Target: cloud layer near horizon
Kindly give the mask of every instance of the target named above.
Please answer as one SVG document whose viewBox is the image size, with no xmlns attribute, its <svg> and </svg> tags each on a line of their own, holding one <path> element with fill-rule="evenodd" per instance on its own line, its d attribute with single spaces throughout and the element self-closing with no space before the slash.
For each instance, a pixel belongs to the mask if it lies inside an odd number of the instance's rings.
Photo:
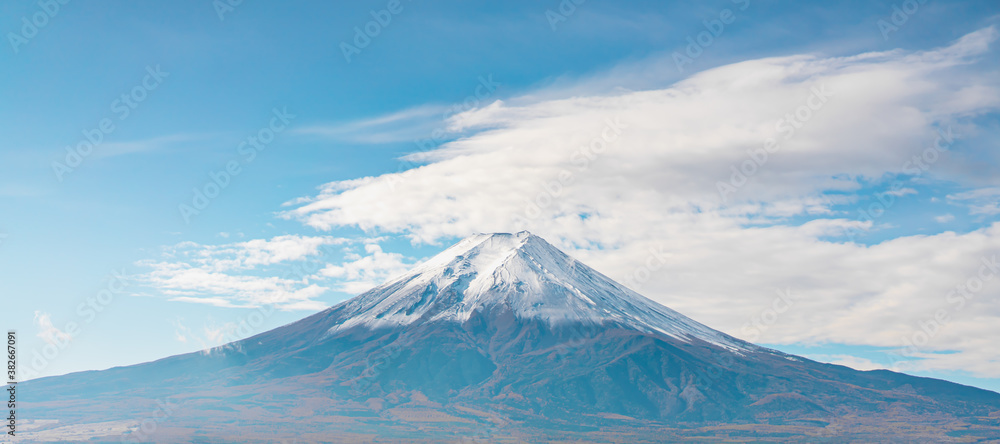
<svg viewBox="0 0 1000 444">
<path fill-rule="evenodd" d="M 864 185 L 896 180 L 905 184 L 952 182 L 964 188 L 948 200 L 968 203 L 970 213 L 993 214 L 997 170 L 993 148 L 980 142 L 988 131 L 976 119 L 1000 108 L 997 76 L 977 68 L 977 61 L 993 53 L 997 30 L 988 28 L 969 34 L 948 47 L 920 52 L 893 51 L 842 57 L 799 55 L 746 61 L 705 71 L 664 89 L 585 95 L 537 101 L 519 97 L 456 115 L 447 121 L 451 132 L 471 135 L 406 159 L 426 164 L 403 172 L 325 184 L 316 196 L 296 200 L 284 215 L 324 231 L 347 226 L 406 235 L 416 242 L 431 243 L 476 232 L 532 230 L 599 270 L 662 303 L 735 336 L 766 343 L 833 343 L 898 348 L 917 341 L 905 358 L 913 368 L 966 370 L 981 376 L 1000 377 L 1000 362 L 988 339 L 1000 336 L 1000 310 L 995 303 L 998 290 L 989 265 L 1000 250 L 1000 225 L 986 225 L 972 232 L 898 237 L 871 246 L 848 242 L 844 234 L 878 227 L 878 220 L 863 220 L 836 208 L 857 201 Z M 917 191 L 904 186 L 884 194 L 901 200 Z M 777 296 L 775 290 L 787 290 L 791 297 Z M 977 291 L 968 291 L 978 279 L 982 284 Z"/>
</svg>

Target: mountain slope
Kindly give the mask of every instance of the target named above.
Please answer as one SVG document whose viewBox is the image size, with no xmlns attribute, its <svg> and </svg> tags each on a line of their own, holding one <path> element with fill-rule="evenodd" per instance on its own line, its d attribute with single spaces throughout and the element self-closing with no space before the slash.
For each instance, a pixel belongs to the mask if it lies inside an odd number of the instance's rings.
<svg viewBox="0 0 1000 444">
<path fill-rule="evenodd" d="M 687 338 L 698 339 L 733 349 L 756 349 L 756 347 L 713 330 L 630 290 L 571 258 L 538 237 L 522 232 L 515 234 L 483 234 L 470 236 L 409 272 L 346 303 L 341 310 L 330 310 L 340 322 L 330 329 L 330 334 L 357 326 L 372 328 L 407 326 L 417 323 L 440 322 L 465 323 L 475 315 L 506 310 L 519 321 L 540 320 L 551 326 L 616 326 L 644 332 L 657 332 L 683 340 Z"/>
<path fill-rule="evenodd" d="M 426 438 L 435 441 L 487 433 L 489 441 L 543 436 L 598 441 L 659 441 L 665 436 L 757 436 L 771 440 L 837 436 L 840 441 L 893 438 L 940 441 L 956 434 L 982 438 L 996 436 L 1000 425 L 1000 394 L 946 382 L 884 371 L 862 372 L 779 353 L 723 334 L 649 300 L 576 261 L 538 237 L 525 233 L 472 235 L 409 272 L 348 301 L 294 323 L 207 352 L 182 355 L 139 365 L 24 382 L 33 414 L 71 424 L 93 424 L 97 416 L 131 426 L 129 437 L 148 438 L 135 414 L 121 406 L 152 406 L 173 400 L 188 407 L 171 413 L 169 424 L 160 423 L 157 437 L 225 436 L 257 429 L 264 442 L 289 435 L 317 442 L 338 437 Z"/>
</svg>

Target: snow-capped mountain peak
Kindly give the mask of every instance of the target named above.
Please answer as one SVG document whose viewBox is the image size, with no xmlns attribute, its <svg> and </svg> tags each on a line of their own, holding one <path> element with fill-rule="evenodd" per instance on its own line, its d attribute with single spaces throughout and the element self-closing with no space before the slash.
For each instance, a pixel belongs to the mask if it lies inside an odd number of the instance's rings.
<svg viewBox="0 0 1000 444">
<path fill-rule="evenodd" d="M 650 332 L 658 332 L 683 340 L 695 338 L 731 349 L 743 349 L 756 347 L 707 327 L 632 291 L 567 255 L 538 236 L 523 231 L 518 233 L 475 234 L 466 238 L 403 275 L 338 306 L 343 320 L 331 329 L 331 333 L 356 326 L 375 328 L 426 322 L 465 322 L 476 312 L 510 311 L 518 319 L 542 320 L 553 326 L 576 325 L 608 325 Z"/>
</svg>

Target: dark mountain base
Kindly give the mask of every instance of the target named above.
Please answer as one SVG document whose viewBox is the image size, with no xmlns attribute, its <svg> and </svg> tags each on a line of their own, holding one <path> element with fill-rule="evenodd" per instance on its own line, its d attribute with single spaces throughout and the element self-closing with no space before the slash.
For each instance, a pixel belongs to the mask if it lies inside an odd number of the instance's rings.
<svg viewBox="0 0 1000 444">
<path fill-rule="evenodd" d="M 341 402 L 312 396 L 313 388 L 276 384 L 247 391 L 245 387 L 179 396 L 161 402 L 136 400 L 118 408 L 95 412 L 102 402 L 62 406 L 54 409 L 43 408 L 49 417 L 66 415 L 76 425 L 50 424 L 37 431 L 24 430 L 19 442 L 246 442 L 274 443 L 347 442 L 637 442 L 672 442 L 680 440 L 698 442 L 985 442 L 1000 439 L 1000 416 L 956 418 L 948 415 L 916 415 L 901 411 L 889 411 L 875 417 L 866 412 L 789 420 L 773 419 L 764 423 L 705 423 L 694 425 L 669 425 L 612 414 L 599 414 L 583 417 L 579 423 L 556 421 L 497 405 L 439 404 L 427 401 L 420 393 L 400 393 L 359 402 Z M 164 403 L 171 411 L 163 417 Z M 26 410 L 24 417 L 35 415 Z"/>
<path fill-rule="evenodd" d="M 69 438 L 68 443 L 100 436 L 102 426 L 114 442 L 249 442 L 396 442 L 404 441 L 527 442 L 661 442 L 665 440 L 831 442 L 912 441 L 961 442 L 1000 439 L 1000 394 L 941 381 L 882 371 L 862 372 L 769 351 L 735 352 L 708 345 L 613 328 L 550 329 L 543 323 L 493 323 L 489 330 L 474 322 L 463 325 L 432 323 L 401 331 L 354 329 L 328 337 L 309 338 L 276 330 L 207 354 L 188 354 L 137 366 L 23 382 L 21 418 L 32 420 L 56 419 L 60 422 L 23 430 L 27 439 Z"/>
</svg>

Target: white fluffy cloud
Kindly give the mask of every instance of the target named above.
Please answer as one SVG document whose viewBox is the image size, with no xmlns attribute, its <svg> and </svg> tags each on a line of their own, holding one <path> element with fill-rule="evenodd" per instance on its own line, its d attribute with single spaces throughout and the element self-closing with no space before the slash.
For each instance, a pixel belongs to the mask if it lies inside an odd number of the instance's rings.
<svg viewBox="0 0 1000 444">
<path fill-rule="evenodd" d="M 35 311 L 33 320 L 39 331 L 36 335 L 47 343 L 54 345 L 64 344 L 72 339 L 72 336 L 54 326 L 51 321 L 51 317 L 49 313 L 40 311 Z"/>
<path fill-rule="evenodd" d="M 143 276 L 147 285 L 157 289 L 175 301 L 199 303 L 223 307 L 256 307 L 264 305 L 274 305 L 286 310 L 319 310 L 327 306 L 318 299 L 330 289 L 310 281 L 305 274 L 286 265 L 309 259 L 328 261 L 332 259 L 322 249 L 349 243 L 348 239 L 326 236 L 283 235 L 267 239 L 258 239 L 221 245 L 203 245 L 186 241 L 168 249 L 163 260 L 147 260 L 139 263 L 151 270 Z M 273 266 L 287 266 L 278 269 Z"/>
<path fill-rule="evenodd" d="M 347 261 L 340 265 L 331 264 L 319 271 L 317 278 L 335 278 L 341 281 L 337 287 L 342 292 L 353 294 L 359 294 L 372 288 L 395 276 L 402 274 L 413 265 L 402 254 L 384 252 L 380 246 L 373 243 L 365 244 L 364 251 L 369 254 L 364 256 L 356 253 L 349 253 L 346 257 Z"/>
<path fill-rule="evenodd" d="M 201 303 L 225 307 L 255 307 L 263 305 L 277 305 L 284 309 L 316 310 L 325 308 L 325 304 L 314 299 L 325 293 L 328 289 L 315 284 L 304 284 L 298 280 L 267 276 L 236 275 L 214 272 L 185 263 L 157 262 L 147 264 L 154 270 L 147 274 L 148 283 L 168 295 L 175 301 Z"/>
<path fill-rule="evenodd" d="M 967 143 L 959 156 L 948 148 L 977 134 L 976 117 L 1000 108 L 998 78 L 977 70 L 977 60 L 996 55 L 989 47 L 998 34 L 989 28 L 970 34 L 945 48 L 916 52 L 894 51 L 839 57 L 801 55 L 745 61 L 699 73 L 668 88 L 541 100 L 510 99 L 454 116 L 447 122 L 453 132 L 471 135 L 410 158 L 427 164 L 404 172 L 326 184 L 317 195 L 299 200 L 284 215 L 320 229 L 350 226 L 401 233 L 420 243 L 481 232 L 529 229 L 618 280 L 671 307 L 737 336 L 769 343 L 837 343 L 899 348 L 919 341 L 909 355 L 927 369 L 966 369 L 980 375 L 1000 377 L 1000 359 L 983 338 L 1000 337 L 996 279 L 983 273 L 981 288 L 966 298 L 955 290 L 973 285 L 984 264 L 1000 253 L 1000 225 L 989 225 L 971 232 L 901 237 L 869 246 L 829 239 L 850 230 L 875 228 L 879 225 L 833 209 L 856 201 L 862 185 L 902 175 L 975 187 L 995 186 L 996 170 L 973 165 L 990 147 Z M 914 195 L 904 187 L 883 195 L 899 200 Z M 779 302 L 775 289 L 788 289 L 795 298 Z M 349 275 L 347 266 L 329 269 L 332 275 Z M 943 150 L 927 151 L 944 134 Z M 972 211 L 990 215 L 988 201 Z M 809 219 L 806 223 L 789 224 L 792 217 Z M 942 309 L 947 321 L 934 320 Z"/>
<path fill-rule="evenodd" d="M 720 209 L 719 183 L 729 184 L 734 168 L 767 155 L 742 187 L 726 199 L 751 205 L 730 205 L 727 210 L 760 214 L 802 204 L 802 199 L 820 191 L 856 189 L 860 178 L 873 179 L 912 168 L 908 161 L 931 143 L 938 127 L 959 126 L 959 118 L 994 109 L 1000 101 L 995 79 L 965 75 L 966 67 L 984 52 L 997 33 L 990 27 L 941 50 L 915 53 L 887 52 L 837 58 L 795 56 L 746 61 L 700 73 L 667 89 L 564 99 L 510 106 L 501 102 L 453 117 L 450 122 L 455 132 L 479 128 L 481 132 L 445 145 L 442 149 L 412 156 L 432 163 L 403 173 L 327 184 L 313 200 L 287 213 L 321 230 L 347 224 L 407 233 L 421 240 L 522 226 L 553 232 L 585 228 L 583 215 L 635 214 L 631 203 L 659 209 L 654 214 Z M 777 145 L 769 155 L 762 149 L 769 138 Z M 944 175 L 946 161 L 933 166 Z"/>
<path fill-rule="evenodd" d="M 864 371 L 880 369 L 888 369 L 884 365 L 867 359 L 848 355 L 836 354 L 838 355 L 808 355 L 804 357 L 817 361 L 841 365 Z"/>
<path fill-rule="evenodd" d="M 320 299 L 330 292 L 359 294 L 408 269 L 414 260 L 398 253 L 384 252 L 379 244 L 384 238 L 347 238 L 324 236 L 281 235 L 266 239 L 256 239 L 219 245 L 205 245 L 187 241 L 166 248 L 162 260 L 143 260 L 138 264 L 150 270 L 141 276 L 147 286 L 154 288 L 174 301 L 204 304 L 220 307 L 252 307 L 273 306 L 283 310 L 321 310 L 328 306 Z M 177 338 L 189 338 L 193 335 L 179 333 Z M 207 329 L 204 337 L 213 338 Z"/>
<path fill-rule="evenodd" d="M 284 262 L 300 260 L 318 254 L 320 247 L 328 245 L 341 245 L 347 243 L 349 239 L 326 236 L 315 237 L 296 235 L 283 235 L 267 239 L 255 239 L 247 241 L 221 245 L 201 245 L 191 242 L 181 243 L 174 247 L 174 252 L 187 256 L 193 262 L 207 269 L 215 271 L 242 270 Z"/>
</svg>

